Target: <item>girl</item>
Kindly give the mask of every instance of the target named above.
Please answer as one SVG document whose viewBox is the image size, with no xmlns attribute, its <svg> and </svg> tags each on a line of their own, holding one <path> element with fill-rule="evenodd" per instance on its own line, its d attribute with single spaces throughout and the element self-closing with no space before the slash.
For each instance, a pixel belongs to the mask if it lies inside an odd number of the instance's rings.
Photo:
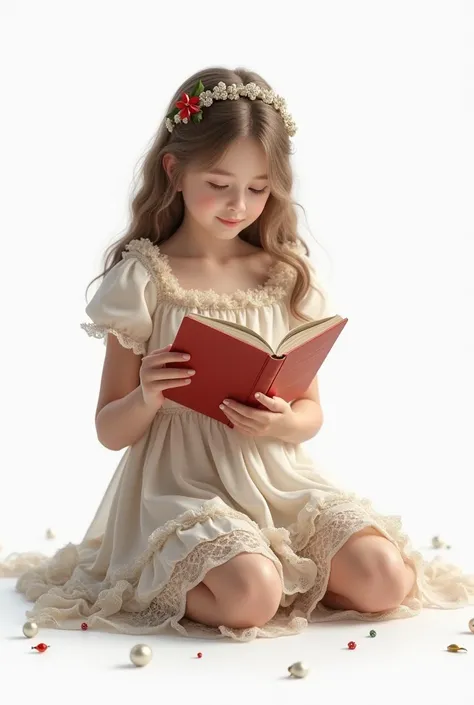
<svg viewBox="0 0 474 705">
<path fill-rule="evenodd" d="M 80 545 L 67 544 L 49 559 L 26 555 L 10 559 L 4 570 L 19 576 L 16 588 L 36 603 L 26 615 L 42 626 L 77 629 L 84 621 L 91 628 L 137 634 L 157 633 L 169 625 L 184 635 L 209 632 L 239 640 L 298 633 L 311 621 L 351 618 L 372 621 L 416 615 L 424 605 L 451 607 L 466 604 L 474 596 L 474 578 L 460 575 L 456 567 L 424 562 L 420 554 L 412 550 L 398 518 L 379 515 L 368 501 L 334 487 L 320 475 L 300 444 L 316 435 L 324 421 L 316 377 L 301 399 L 288 403 L 278 398 L 262 398 L 266 411 L 222 399 L 222 404 L 233 428 L 165 399 L 165 390 L 194 383 L 192 374 L 171 365 L 183 357 L 169 350 L 184 314 L 195 312 L 245 324 L 274 344 L 301 321 L 331 315 L 307 251 L 297 235 L 297 219 L 292 201 L 291 138 L 297 130 L 284 102 L 258 74 L 214 67 L 189 77 L 175 94 L 143 166 L 143 183 L 133 202 L 130 231 L 109 251 L 101 285 L 85 310 L 92 322 L 82 324 L 88 335 L 106 339 L 106 351 L 96 415 L 98 441 L 111 450 L 127 449 Z"/>
</svg>

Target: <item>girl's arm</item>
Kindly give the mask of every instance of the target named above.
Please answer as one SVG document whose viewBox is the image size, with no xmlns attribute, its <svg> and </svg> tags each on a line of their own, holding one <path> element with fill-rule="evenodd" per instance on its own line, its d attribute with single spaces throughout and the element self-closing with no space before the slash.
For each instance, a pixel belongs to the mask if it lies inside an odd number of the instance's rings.
<svg viewBox="0 0 474 705">
<path fill-rule="evenodd" d="M 157 399 L 155 403 L 145 403 L 140 382 L 140 370 L 143 356 L 135 354 L 132 350 L 124 348 L 113 334 L 108 334 L 107 341 L 107 346 L 95 419 L 97 436 L 101 444 L 111 450 L 121 450 L 133 444 L 141 438 L 149 427 L 162 404 L 161 399 Z"/>
<path fill-rule="evenodd" d="M 321 405 L 309 399 L 303 398 L 296 401 L 292 404 L 292 409 L 295 413 L 294 418 L 294 422 L 291 429 L 282 440 L 289 443 L 298 444 L 306 441 L 316 436 L 323 424 L 324 418 Z"/>
<path fill-rule="evenodd" d="M 315 378 L 302 398 L 298 399 L 292 403 L 291 407 L 294 414 L 294 422 L 293 427 L 285 438 L 286 442 L 298 444 L 311 439 L 318 433 L 322 426 L 324 421 L 324 417 L 321 405 L 317 377 Z"/>
</svg>

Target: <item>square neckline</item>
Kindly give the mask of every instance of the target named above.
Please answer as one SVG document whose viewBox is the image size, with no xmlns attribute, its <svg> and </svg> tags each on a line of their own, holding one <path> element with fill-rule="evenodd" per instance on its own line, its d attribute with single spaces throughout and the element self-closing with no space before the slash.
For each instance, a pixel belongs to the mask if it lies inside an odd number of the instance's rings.
<svg viewBox="0 0 474 705">
<path fill-rule="evenodd" d="M 213 292 L 218 296 L 232 296 L 238 293 L 246 294 L 264 289 L 271 284 L 274 274 L 275 269 L 279 262 L 274 260 L 273 264 L 268 268 L 267 276 L 264 282 L 259 285 L 245 289 L 239 288 L 231 292 L 218 292 L 212 288 L 203 289 L 183 287 L 174 271 L 167 254 L 162 251 L 158 244 L 154 244 L 158 255 L 163 260 L 168 276 L 173 282 L 175 290 L 185 293 L 189 292 L 194 293 L 200 293 L 204 294 Z"/>
<path fill-rule="evenodd" d="M 153 277 L 161 300 L 169 302 L 182 308 L 190 308 L 204 311 L 209 310 L 227 310 L 266 306 L 272 305 L 284 298 L 293 286 L 295 278 L 295 271 L 285 262 L 277 260 L 269 267 L 267 280 L 262 284 L 245 290 L 239 289 L 231 293 L 219 293 L 211 288 L 203 290 L 194 288 L 186 289 L 181 285 L 170 264 L 168 255 L 162 252 L 158 244 L 147 238 L 134 239 L 126 245 L 122 255 L 124 259 L 133 256 L 140 260 Z"/>
</svg>

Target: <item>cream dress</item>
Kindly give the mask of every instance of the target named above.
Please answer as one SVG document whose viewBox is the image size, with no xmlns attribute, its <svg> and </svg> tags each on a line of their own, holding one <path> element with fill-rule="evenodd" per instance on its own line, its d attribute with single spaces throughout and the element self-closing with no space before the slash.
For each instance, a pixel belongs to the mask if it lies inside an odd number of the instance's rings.
<svg viewBox="0 0 474 705">
<path fill-rule="evenodd" d="M 142 438 L 125 452 L 81 544 L 63 546 L 51 559 L 31 554 L 13 555 L 3 566 L 3 574 L 19 576 L 16 588 L 36 604 L 25 614 L 43 626 L 77 630 L 85 620 L 91 629 L 137 634 L 155 634 L 170 626 L 184 635 L 224 635 L 240 641 L 299 633 L 309 622 L 350 618 L 372 621 L 416 615 L 423 606 L 455 607 L 467 604 L 474 596 L 474 576 L 463 576 L 456 567 L 437 562 L 425 563 L 420 553 L 413 551 L 397 517 L 379 515 L 368 500 L 334 487 L 321 474 L 302 446 L 269 439 L 247 437 L 219 422 L 167 400 Z M 275 345 L 291 327 L 300 323 L 289 314 L 288 301 L 295 280 L 289 266 L 278 262 L 270 270 L 266 285 L 228 295 L 182 288 L 171 270 L 167 257 L 148 239 L 133 241 L 124 253 L 121 261 L 107 274 L 86 310 L 91 322 L 82 325 L 89 335 L 101 338 L 112 332 L 124 346 L 141 355 L 172 342 L 185 313 L 196 312 L 247 325 Z M 370 525 L 399 547 L 403 555 L 416 569 L 416 586 L 401 606 L 387 613 L 369 614 L 328 609 L 320 603 L 327 587 L 331 559 L 353 533 Z M 203 627 L 184 618 L 187 591 L 199 583 L 210 569 L 223 564 L 242 552 L 262 554 L 272 560 L 281 578 L 283 593 L 278 614 L 262 628 L 236 629 Z M 302 309 L 314 319 L 330 314 L 318 292 L 311 288 Z"/>
</svg>

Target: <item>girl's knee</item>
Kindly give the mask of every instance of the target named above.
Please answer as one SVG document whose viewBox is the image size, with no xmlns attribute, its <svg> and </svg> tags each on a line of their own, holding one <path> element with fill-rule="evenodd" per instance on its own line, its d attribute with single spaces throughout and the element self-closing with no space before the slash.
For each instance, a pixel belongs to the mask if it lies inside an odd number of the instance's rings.
<svg viewBox="0 0 474 705">
<path fill-rule="evenodd" d="M 372 613 L 389 611 L 399 606 L 413 587 L 414 579 L 414 572 L 405 562 L 398 548 L 385 537 L 365 534 L 355 535 L 341 551 L 335 562 L 335 580 L 330 581 L 330 590 L 347 598 L 353 603 L 353 608 L 359 611 Z"/>
<path fill-rule="evenodd" d="M 279 607 L 282 595 L 282 583 L 277 569 L 271 560 L 260 554 L 247 554 L 240 554 L 226 563 L 214 569 L 205 577 L 204 582 L 211 590 L 220 606 L 225 612 L 227 616 L 226 626 L 237 628 L 256 627 L 262 626 L 272 619 Z"/>
<path fill-rule="evenodd" d="M 376 557 L 372 573 L 368 575 L 367 586 L 367 602 L 365 612 L 383 612 L 399 607 L 411 589 L 410 578 L 414 576 L 409 567 L 405 564 L 401 555 L 395 546 L 389 543 L 390 549 L 381 551 Z"/>
</svg>

